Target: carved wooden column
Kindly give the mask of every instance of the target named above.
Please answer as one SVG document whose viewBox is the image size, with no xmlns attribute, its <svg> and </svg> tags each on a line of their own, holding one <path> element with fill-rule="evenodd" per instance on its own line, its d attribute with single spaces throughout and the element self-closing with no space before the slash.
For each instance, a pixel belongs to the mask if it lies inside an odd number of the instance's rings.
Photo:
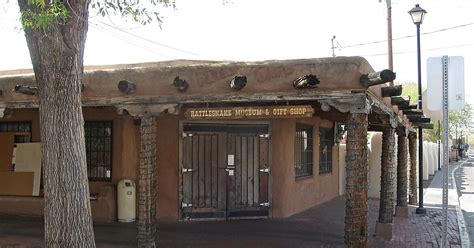
<svg viewBox="0 0 474 248">
<path fill-rule="evenodd" d="M 170 114 L 179 114 L 181 105 L 175 104 L 131 104 L 129 105 L 120 105 L 116 106 L 118 113 L 122 114 L 125 110 L 137 120 L 140 120 L 140 157 L 137 198 L 138 202 L 137 241 L 137 247 L 156 247 L 155 241 L 157 237 L 156 207 L 157 201 L 157 149 L 157 128 L 156 117 L 165 111 Z"/>
<path fill-rule="evenodd" d="M 367 139 L 367 134 L 368 118 L 366 113 L 351 113 L 347 122 L 347 154 L 346 159 L 347 165 L 346 170 L 347 174 L 346 179 L 346 196 L 345 223 L 345 245 L 348 247 L 367 247 L 368 225 L 368 206 L 367 202 L 368 180 Z"/>
<path fill-rule="evenodd" d="M 410 132 L 408 136 L 409 146 L 409 157 L 410 155 L 409 164 L 409 204 L 413 205 L 417 205 L 418 203 L 418 197 L 417 170 L 417 136 L 415 132 Z"/>
<path fill-rule="evenodd" d="M 397 165 L 397 196 L 396 217 L 408 217 L 407 196 L 407 139 L 406 132 L 405 128 L 397 128 L 398 140 Z"/>
<path fill-rule="evenodd" d="M 156 128 L 155 117 L 151 116 L 145 116 L 141 118 L 140 129 L 140 161 L 139 170 L 138 193 L 138 221 L 137 226 L 138 230 L 137 239 L 139 247 L 156 247 L 155 241 L 156 235 L 156 153 Z"/>
<path fill-rule="evenodd" d="M 381 174 L 380 204 L 378 221 L 376 224 L 376 236 L 378 236 L 387 239 L 391 239 L 393 231 L 393 212 L 395 195 L 394 195 L 396 170 L 395 169 L 396 164 L 395 159 L 395 134 L 393 126 L 388 126 L 383 127 L 382 142 L 382 151 Z"/>
</svg>

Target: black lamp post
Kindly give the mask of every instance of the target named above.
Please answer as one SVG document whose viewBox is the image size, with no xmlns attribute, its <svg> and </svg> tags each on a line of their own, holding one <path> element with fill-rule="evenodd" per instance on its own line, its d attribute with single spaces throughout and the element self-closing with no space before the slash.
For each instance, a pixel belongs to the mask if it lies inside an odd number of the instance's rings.
<svg viewBox="0 0 474 248">
<path fill-rule="evenodd" d="M 420 4 L 416 4 L 415 7 L 408 12 L 410 14 L 414 24 L 416 25 L 417 31 L 417 52 L 418 74 L 418 109 L 422 111 L 422 96 L 421 73 L 421 65 L 420 42 L 420 25 L 422 24 L 424 17 L 427 12 L 418 5 Z M 416 210 L 416 214 L 426 214 L 426 210 L 423 206 L 423 147 L 422 128 L 418 126 L 419 155 L 419 206 Z"/>
</svg>

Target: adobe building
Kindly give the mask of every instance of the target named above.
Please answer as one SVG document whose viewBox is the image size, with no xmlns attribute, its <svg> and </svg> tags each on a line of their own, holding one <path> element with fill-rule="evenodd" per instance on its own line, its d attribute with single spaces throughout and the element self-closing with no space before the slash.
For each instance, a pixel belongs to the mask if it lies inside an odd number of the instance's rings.
<svg viewBox="0 0 474 248">
<path fill-rule="evenodd" d="M 276 218 L 284 218 L 339 196 L 339 144 L 343 131 L 347 130 L 346 183 L 347 202 L 346 217 L 346 239 L 362 235 L 367 228 L 365 217 L 367 213 L 367 130 L 387 131 L 390 143 L 396 130 L 403 130 L 405 140 L 416 124 L 401 110 L 411 108 L 406 99 L 396 96 L 400 88 L 387 86 L 386 82 L 395 79 L 392 71 L 375 72 L 364 58 L 356 57 L 337 57 L 316 59 L 252 62 L 179 61 L 86 68 L 82 94 L 87 158 L 93 218 L 97 221 L 115 221 L 117 217 L 116 185 L 122 179 L 132 179 L 140 185 L 140 144 L 145 142 L 144 137 L 151 137 L 151 146 L 156 153 L 156 180 L 157 206 L 156 215 L 159 220 L 174 221 L 193 219 Z M 23 148 L 22 143 L 40 143 L 37 94 L 33 74 L 27 71 L 0 72 L 0 178 L 0 214 L 42 215 L 43 209 L 42 187 L 37 178 L 39 156 L 26 156 L 40 145 Z M 396 160 L 385 154 L 388 173 L 395 173 Z M 16 169 L 26 167 L 17 161 L 30 160 L 37 172 Z"/>
</svg>

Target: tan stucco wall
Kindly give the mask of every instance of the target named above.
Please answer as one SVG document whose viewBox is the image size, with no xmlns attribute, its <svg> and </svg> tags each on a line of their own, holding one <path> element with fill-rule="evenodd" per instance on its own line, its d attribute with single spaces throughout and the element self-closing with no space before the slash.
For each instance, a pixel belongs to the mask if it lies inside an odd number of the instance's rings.
<svg viewBox="0 0 474 248">
<path fill-rule="evenodd" d="M 128 115 L 118 115 L 114 108 L 106 107 L 98 108 L 84 108 L 83 113 L 85 121 L 113 121 L 113 131 L 112 140 L 113 144 L 112 159 L 112 182 L 89 182 L 90 194 L 98 194 L 99 200 L 91 202 L 93 218 L 97 221 L 110 221 L 116 219 L 116 185 L 119 180 L 126 178 L 137 179 L 138 151 L 138 128 L 133 125 L 133 118 Z M 43 197 L 30 197 L 0 196 L 0 213 L 19 214 L 37 216 L 43 215 Z M 4 122 L 25 121 L 32 121 L 32 142 L 41 142 L 40 135 L 38 110 L 26 109 L 28 110 L 13 110 L 13 112 L 0 120 Z"/>
<path fill-rule="evenodd" d="M 271 130 L 272 192 L 272 217 L 277 218 L 286 217 L 333 198 L 338 195 L 338 173 L 338 146 L 333 146 L 333 168 L 332 173 L 320 175 L 318 166 L 319 156 L 319 126 L 331 127 L 332 123 L 315 117 L 306 119 L 277 119 L 269 121 Z M 134 124 L 132 116 L 126 115 L 118 115 L 113 108 L 85 108 L 83 112 L 86 121 L 113 121 L 113 155 L 112 182 L 90 182 L 90 190 L 92 194 L 99 194 L 99 201 L 92 201 L 93 216 L 96 221 L 108 221 L 116 219 L 116 184 L 120 179 L 129 178 L 137 181 L 139 158 L 139 126 Z M 157 208 L 157 216 L 159 220 L 174 221 L 179 220 L 179 139 L 179 122 L 185 118 L 181 115 L 163 114 L 157 118 L 157 191 L 158 195 Z M 313 176 L 295 180 L 294 171 L 294 141 L 296 122 L 313 125 L 314 155 Z M 13 214 L 42 215 L 43 202 L 41 197 L 0 197 L 0 212 Z M 39 127 L 37 110 L 17 110 L 7 119 L 2 121 L 33 121 L 33 141 L 39 141 Z M 20 209 L 11 207 L 15 205 L 21 205 Z"/>
<path fill-rule="evenodd" d="M 321 121 L 316 117 L 309 119 L 300 119 L 296 120 L 292 119 L 276 120 L 272 121 L 272 180 L 272 218 L 284 218 L 336 197 L 338 194 L 339 184 L 338 147 L 334 146 L 332 152 L 333 169 L 331 173 L 319 175 L 319 127 L 331 127 L 332 123 L 328 121 Z M 313 126 L 313 139 L 314 143 L 313 152 L 313 176 L 295 179 L 294 162 L 294 141 L 295 137 L 296 123 L 301 123 L 308 124 Z"/>
<path fill-rule="evenodd" d="M 157 175 L 157 192 L 158 196 L 157 201 L 157 216 L 159 220 L 173 221 L 178 220 L 179 203 L 178 202 L 178 187 L 179 183 L 178 174 L 179 152 L 179 117 L 174 115 L 163 115 L 157 119 Z"/>
</svg>

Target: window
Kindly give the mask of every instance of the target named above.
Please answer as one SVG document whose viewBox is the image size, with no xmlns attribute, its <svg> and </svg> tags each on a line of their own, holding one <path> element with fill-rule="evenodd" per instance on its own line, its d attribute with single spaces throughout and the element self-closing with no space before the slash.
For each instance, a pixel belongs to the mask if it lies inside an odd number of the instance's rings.
<svg viewBox="0 0 474 248">
<path fill-rule="evenodd" d="M 31 122 L 0 122 L 0 132 L 14 132 L 14 142 L 17 143 L 26 143 L 31 142 Z"/>
<path fill-rule="evenodd" d="M 300 177 L 311 176 L 313 173 L 313 131 L 312 127 L 307 125 L 297 124 L 296 128 L 295 143 L 295 175 L 297 178 Z"/>
<path fill-rule="evenodd" d="M 86 121 L 85 126 L 85 139 L 86 149 L 87 167 L 89 180 L 94 181 L 111 181 L 112 142 L 112 122 Z"/>
<path fill-rule="evenodd" d="M 321 128 L 319 129 L 320 139 L 320 146 L 319 153 L 320 157 L 319 164 L 319 174 L 330 173 L 332 172 L 332 149 L 334 145 L 334 129 L 332 128 Z"/>
</svg>

